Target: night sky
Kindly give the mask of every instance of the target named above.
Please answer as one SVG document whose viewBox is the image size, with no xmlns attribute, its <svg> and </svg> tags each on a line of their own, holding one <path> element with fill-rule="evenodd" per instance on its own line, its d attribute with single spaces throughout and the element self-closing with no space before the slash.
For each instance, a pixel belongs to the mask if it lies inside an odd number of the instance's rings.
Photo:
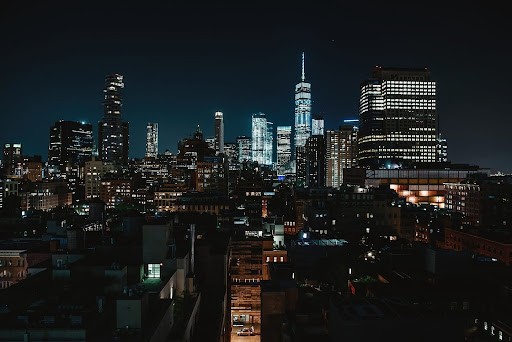
<svg viewBox="0 0 512 342">
<path fill-rule="evenodd" d="M 42 155 L 46 161 L 50 125 L 61 119 L 91 122 L 97 135 L 97 122 L 101 120 L 104 79 L 105 74 L 119 73 L 125 76 L 123 118 L 130 122 L 130 157 L 142 157 L 145 149 L 145 127 L 147 122 L 159 122 L 160 128 L 159 150 L 176 152 L 177 141 L 192 133 L 199 123 L 206 136 L 213 136 L 214 111 L 224 111 L 226 142 L 234 141 L 237 135 L 250 135 L 251 113 L 264 112 L 275 125 L 292 125 L 294 116 L 294 86 L 300 76 L 300 52 L 306 52 L 306 77 L 312 84 L 313 114 L 324 113 L 327 128 L 336 128 L 344 118 L 357 118 L 360 83 L 370 76 L 373 66 L 428 67 L 437 83 L 440 127 L 449 144 L 449 159 L 454 162 L 475 164 L 504 172 L 512 172 L 512 160 L 510 156 L 512 115 L 509 100 L 512 89 L 508 72 L 512 57 L 507 12 L 504 8 L 481 7 L 466 3 L 454 9 L 405 4 L 385 5 L 378 3 L 346 7 L 333 6 L 315 7 L 298 2 L 277 6 L 273 3 L 253 2 L 233 7 L 217 2 L 205 5 L 195 2 L 190 6 L 180 1 L 169 4 L 138 2 L 136 6 L 128 7 L 121 1 L 104 4 L 46 1 L 33 6 L 21 1 L 11 5 L 5 0 L 0 6 L 0 29 L 1 54 L 0 111 L 2 119 L 0 143 L 22 142 L 24 155 Z"/>
</svg>

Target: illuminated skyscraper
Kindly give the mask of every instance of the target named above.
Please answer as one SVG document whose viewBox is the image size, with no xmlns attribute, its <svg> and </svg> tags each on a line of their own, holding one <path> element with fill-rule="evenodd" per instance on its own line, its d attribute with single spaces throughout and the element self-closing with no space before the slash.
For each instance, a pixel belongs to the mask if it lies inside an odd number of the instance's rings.
<svg viewBox="0 0 512 342">
<path fill-rule="evenodd" d="M 158 153 L 158 123 L 148 123 L 147 126 L 146 147 L 146 152 L 145 156 L 148 157 L 157 157 Z"/>
<path fill-rule="evenodd" d="M 224 130 L 223 113 L 221 112 L 216 112 L 215 115 L 215 150 L 217 155 L 219 154 L 223 154 L 224 152 Z"/>
<path fill-rule="evenodd" d="M 285 175 L 286 167 L 291 160 L 291 136 L 292 126 L 277 126 L 277 169 L 278 175 Z"/>
<path fill-rule="evenodd" d="M 252 115 L 252 161 L 257 162 L 262 165 L 272 165 L 272 151 L 273 135 L 272 133 L 273 123 L 267 121 L 265 113 L 258 113 Z"/>
<path fill-rule="evenodd" d="M 240 136 L 236 138 L 236 142 L 238 150 L 238 161 L 241 162 L 248 161 L 252 160 L 251 138 L 244 136 Z"/>
<path fill-rule="evenodd" d="M 343 183 L 343 169 L 353 167 L 357 165 L 357 136 L 358 130 L 356 125 L 343 125 L 337 130 L 326 130 L 326 185 L 329 187 L 340 187 Z"/>
<path fill-rule="evenodd" d="M 89 161 L 92 157 L 93 141 L 93 132 L 92 125 L 84 122 L 67 121 L 61 120 L 56 122 L 50 129 L 50 142 L 48 152 L 48 164 L 54 166 L 60 166 L 63 173 L 66 165 L 77 165 L 84 166 L 85 162 Z"/>
<path fill-rule="evenodd" d="M 436 162 L 439 158 L 437 154 L 438 134 L 436 100 L 436 82 L 431 80 L 430 72 L 426 69 L 415 69 L 387 68 L 375 67 L 373 74 L 373 78 L 362 83 L 360 89 L 359 128 L 359 163 L 364 166 L 383 167 L 390 167 L 395 164 L 404 165 L 415 162 Z"/>
<path fill-rule="evenodd" d="M 105 162 L 110 162 L 121 165 L 126 165 L 128 161 L 129 141 L 129 123 L 122 121 L 121 113 L 122 103 L 121 89 L 124 89 L 123 76 L 118 74 L 107 75 L 105 79 L 104 100 L 103 102 L 104 110 L 103 120 L 98 123 L 98 152 L 101 160 Z"/>
<path fill-rule="evenodd" d="M 306 82 L 305 73 L 305 57 L 303 52 L 302 57 L 302 68 L 301 81 L 295 86 L 295 129 L 294 142 L 295 148 L 305 146 L 307 138 L 311 137 L 311 110 L 312 106 L 311 93 L 311 84 Z"/>
<path fill-rule="evenodd" d="M 315 115 L 312 120 L 312 135 L 324 135 L 324 116 L 322 115 Z"/>
<path fill-rule="evenodd" d="M 273 123 L 267 121 L 267 133 L 265 139 L 265 160 L 264 164 L 266 165 L 270 165 L 270 167 L 273 163 Z"/>
</svg>

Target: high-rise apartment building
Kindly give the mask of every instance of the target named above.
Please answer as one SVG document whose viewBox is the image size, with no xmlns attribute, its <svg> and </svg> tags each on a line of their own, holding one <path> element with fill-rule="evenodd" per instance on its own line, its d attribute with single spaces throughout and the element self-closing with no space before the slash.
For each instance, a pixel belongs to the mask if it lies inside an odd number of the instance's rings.
<svg viewBox="0 0 512 342">
<path fill-rule="evenodd" d="M 278 175 L 285 175 L 287 166 L 291 160 L 291 136 L 292 126 L 277 126 L 277 169 Z"/>
<path fill-rule="evenodd" d="M 23 158 L 22 151 L 22 144 L 16 143 L 5 143 L 3 151 L 3 159 L 4 169 L 7 175 L 14 175 L 16 174 L 21 175 L 21 163 Z"/>
<path fill-rule="evenodd" d="M 105 80 L 104 99 L 103 104 L 104 108 L 104 112 L 102 121 L 98 123 L 98 152 L 101 160 L 105 162 L 110 162 L 121 165 L 126 165 L 128 161 L 129 141 L 129 123 L 122 121 L 121 113 L 122 105 L 122 98 L 121 91 L 124 87 L 123 76 L 116 74 L 106 76 Z"/>
<path fill-rule="evenodd" d="M 48 151 L 48 165 L 57 166 L 61 167 L 61 172 L 66 171 L 64 167 L 77 165 L 82 166 L 92 158 L 93 142 L 93 132 L 92 125 L 84 122 L 80 122 L 60 120 L 56 122 L 50 129 L 50 141 Z"/>
<path fill-rule="evenodd" d="M 359 161 L 360 165 L 378 167 L 385 166 L 389 167 L 394 164 L 405 165 L 416 162 L 436 162 L 438 158 L 436 149 L 438 133 L 436 99 L 436 82 L 431 79 L 430 72 L 426 69 L 384 68 L 375 67 L 373 74 L 373 78 L 362 83 L 360 89 L 359 128 Z"/>
<path fill-rule="evenodd" d="M 300 81 L 295 88 L 295 131 L 294 142 L 295 148 L 305 146 L 307 138 L 311 137 L 311 110 L 312 106 L 311 93 L 311 83 L 306 82 L 305 73 L 305 57 L 303 52 L 302 57 L 302 72 Z"/>
<path fill-rule="evenodd" d="M 236 138 L 236 142 L 238 151 L 238 158 L 239 162 L 242 162 L 252 160 L 252 149 L 251 138 L 244 136 L 240 136 Z"/>
<path fill-rule="evenodd" d="M 156 158 L 158 154 L 158 123 L 149 123 L 147 124 L 146 145 L 146 151 L 145 156 L 147 157 L 151 157 Z"/>
<path fill-rule="evenodd" d="M 312 119 L 312 135 L 324 135 L 324 116 L 322 115 L 315 115 Z"/>
<path fill-rule="evenodd" d="M 357 165 L 357 139 L 358 131 L 357 126 L 351 125 L 341 125 L 338 130 L 326 130 L 326 185 L 329 187 L 340 187 L 343 183 L 343 169 L 353 167 Z"/>
<path fill-rule="evenodd" d="M 224 152 L 224 130 L 223 113 L 219 111 L 215 113 L 215 147 L 216 155 L 223 154 Z"/>
</svg>

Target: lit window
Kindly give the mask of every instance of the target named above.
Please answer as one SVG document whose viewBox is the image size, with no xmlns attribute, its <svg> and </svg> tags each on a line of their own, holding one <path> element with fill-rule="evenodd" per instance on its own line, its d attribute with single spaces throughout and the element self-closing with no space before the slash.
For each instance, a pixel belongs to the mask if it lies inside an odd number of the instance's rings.
<svg viewBox="0 0 512 342">
<path fill-rule="evenodd" d="M 148 264 L 148 277 L 151 278 L 160 278 L 160 264 Z"/>
</svg>

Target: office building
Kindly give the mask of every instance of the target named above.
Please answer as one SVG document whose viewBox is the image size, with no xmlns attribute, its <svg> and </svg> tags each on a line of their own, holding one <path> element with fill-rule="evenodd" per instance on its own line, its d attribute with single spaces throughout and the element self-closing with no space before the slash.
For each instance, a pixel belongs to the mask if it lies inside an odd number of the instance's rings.
<svg viewBox="0 0 512 342">
<path fill-rule="evenodd" d="M 273 163 L 273 128 L 274 126 L 272 122 L 267 122 L 267 133 L 265 139 L 265 165 L 270 165 L 270 167 Z"/>
<path fill-rule="evenodd" d="M 102 178 L 100 182 L 100 186 L 99 199 L 106 203 L 107 208 L 111 209 L 118 205 L 124 205 L 132 203 L 132 197 L 134 190 L 134 183 L 132 179 L 126 179 L 106 176 Z"/>
<path fill-rule="evenodd" d="M 461 164 L 446 164 L 436 167 L 436 164 L 428 164 L 414 169 L 393 169 L 365 170 L 365 184 L 375 186 L 385 185 L 396 191 L 398 195 L 405 198 L 407 202 L 418 204 L 429 204 L 438 206 L 440 208 L 445 208 L 445 183 L 457 183 L 462 181 L 467 178 L 479 173 L 490 175 L 490 169 L 481 169 L 476 166 L 472 166 Z"/>
<path fill-rule="evenodd" d="M 331 187 L 340 187 L 343 183 L 343 169 L 355 167 L 357 164 L 357 135 L 358 133 L 357 126 L 349 125 L 341 125 L 338 130 L 326 130 L 326 186 Z"/>
<path fill-rule="evenodd" d="M 359 131 L 359 163 L 364 166 L 381 167 L 391 167 L 395 165 L 405 166 L 415 162 L 426 162 L 430 163 L 438 161 L 437 150 L 438 124 L 436 102 L 436 82 L 431 79 L 430 72 L 426 69 L 384 68 L 376 67 L 373 72 L 373 78 L 362 83 L 360 87 Z"/>
<path fill-rule="evenodd" d="M 192 138 L 184 138 L 183 141 L 178 142 L 178 146 L 177 165 L 178 168 L 185 168 L 191 170 L 196 170 L 198 161 L 203 161 L 205 157 L 213 156 L 215 152 L 211 145 L 206 141 L 205 142 L 203 134 L 198 124 L 197 129 L 194 133 Z"/>
<path fill-rule="evenodd" d="M 315 135 L 307 139 L 306 145 L 306 186 L 315 188 L 325 187 L 325 138 L 321 135 Z"/>
<path fill-rule="evenodd" d="M 273 127 L 273 123 L 267 121 L 265 113 L 258 113 L 252 115 L 252 161 L 259 163 L 261 165 L 272 165 L 272 152 L 273 136 L 272 131 Z"/>
<path fill-rule="evenodd" d="M 312 135 L 324 135 L 324 116 L 322 115 L 314 115 L 312 119 Z"/>
<path fill-rule="evenodd" d="M 85 191 L 86 199 L 90 200 L 94 198 L 99 198 L 100 192 L 101 181 L 106 175 L 114 172 L 114 165 L 106 163 L 100 160 L 96 160 L 94 159 L 85 163 Z"/>
<path fill-rule="evenodd" d="M 123 76 L 116 74 L 106 76 L 105 80 L 104 99 L 103 103 L 104 109 L 103 119 L 98 124 L 98 151 L 100 159 L 105 162 L 110 162 L 119 165 L 126 165 L 128 161 L 129 143 L 129 122 L 122 122 L 121 108 L 122 110 L 122 96 L 121 91 L 124 87 Z"/>
<path fill-rule="evenodd" d="M 215 113 L 215 144 L 214 148 L 216 152 L 216 155 L 223 154 L 224 152 L 224 130 L 223 113 L 219 111 Z"/>
<path fill-rule="evenodd" d="M 92 158 L 93 140 L 93 132 L 92 125 L 84 122 L 69 121 L 61 120 L 56 122 L 50 129 L 50 140 L 48 152 L 48 165 L 61 167 L 60 171 L 64 172 L 66 166 L 73 166 L 77 165 L 82 166 Z"/>
<path fill-rule="evenodd" d="M 311 93 L 311 83 L 306 82 L 305 73 L 305 57 L 303 52 L 302 57 L 302 72 L 300 81 L 295 88 L 295 129 L 294 144 L 295 148 L 305 146 L 307 138 L 311 137 L 311 110 L 312 106 Z"/>
<path fill-rule="evenodd" d="M 43 172 L 43 164 L 40 156 L 23 156 L 22 168 L 22 172 L 23 178 L 27 179 L 33 182 L 41 181 Z"/>
<path fill-rule="evenodd" d="M 296 176 L 295 181 L 296 187 L 300 188 L 301 187 L 305 187 L 307 184 L 307 154 L 306 147 L 304 146 L 300 146 L 295 148 L 296 154 Z"/>
<path fill-rule="evenodd" d="M 239 152 L 236 143 L 228 142 L 229 143 L 224 143 L 224 153 L 226 160 L 229 164 L 230 165 L 237 164 L 239 160 Z"/>
<path fill-rule="evenodd" d="M 236 138 L 236 142 L 238 151 L 238 158 L 239 162 L 242 162 L 252 160 L 252 149 L 251 138 L 244 136 L 240 136 Z"/>
<path fill-rule="evenodd" d="M 158 154 L 158 123 L 149 123 L 147 124 L 146 145 L 146 152 L 145 156 L 148 157 L 156 158 Z"/>
<path fill-rule="evenodd" d="M 287 166 L 291 160 L 291 136 L 292 126 L 277 126 L 277 169 L 278 175 L 285 175 Z"/>
<path fill-rule="evenodd" d="M 197 164 L 196 180 L 195 183 L 196 185 L 195 190 L 201 192 L 208 191 L 220 193 L 225 193 L 227 189 L 225 164 L 222 161 L 223 158 L 219 156 L 214 156 L 210 157 L 205 157 L 203 161 L 198 161 Z"/>
<path fill-rule="evenodd" d="M 22 150 L 22 144 L 16 143 L 5 143 L 3 151 L 3 159 L 4 169 L 7 175 L 21 175 Z"/>
</svg>

